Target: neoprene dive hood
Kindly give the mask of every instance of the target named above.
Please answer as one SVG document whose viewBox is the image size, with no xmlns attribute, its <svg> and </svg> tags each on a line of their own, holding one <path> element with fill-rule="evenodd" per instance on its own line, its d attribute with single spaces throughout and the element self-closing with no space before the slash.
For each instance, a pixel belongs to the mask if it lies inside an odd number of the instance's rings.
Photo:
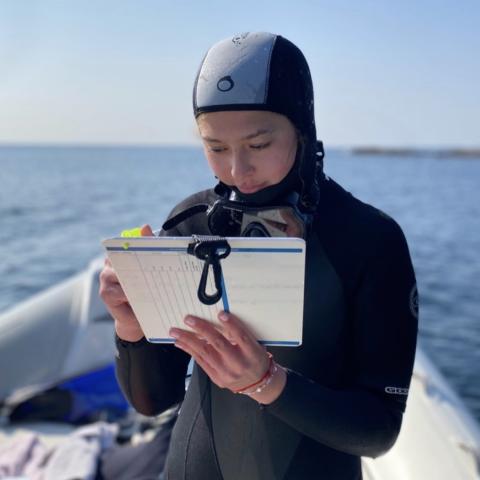
<svg viewBox="0 0 480 480">
<path fill-rule="evenodd" d="M 319 200 L 319 184 L 323 171 L 323 161 L 324 153 L 322 143 L 317 141 L 314 114 L 313 87 L 309 68 L 303 53 L 293 43 L 281 36 L 264 32 L 246 33 L 222 40 L 211 47 L 206 54 L 201 64 L 194 84 L 193 97 L 193 106 L 195 118 L 206 112 L 241 110 L 261 110 L 275 112 L 286 116 L 296 128 L 300 136 L 295 163 L 288 175 L 279 183 L 252 194 L 243 194 L 234 187 L 229 187 L 221 183 L 217 186 L 217 192 L 234 191 L 238 200 L 260 204 L 266 204 L 293 190 L 299 194 L 298 209 L 305 213 L 311 213 L 315 210 Z"/>
</svg>

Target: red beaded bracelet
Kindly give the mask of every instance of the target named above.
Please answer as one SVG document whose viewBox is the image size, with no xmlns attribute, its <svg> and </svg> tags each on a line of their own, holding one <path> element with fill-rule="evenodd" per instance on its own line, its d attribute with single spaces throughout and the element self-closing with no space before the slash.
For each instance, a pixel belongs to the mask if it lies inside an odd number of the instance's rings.
<svg viewBox="0 0 480 480">
<path fill-rule="evenodd" d="M 252 384 L 242 388 L 233 390 L 234 393 L 241 393 L 239 394 L 245 393 L 245 391 L 249 390 L 265 381 L 271 374 L 272 368 L 274 363 L 273 359 L 273 355 L 269 352 L 267 352 L 267 355 L 269 359 L 269 364 L 267 370 L 263 376 L 256 382 Z"/>
<path fill-rule="evenodd" d="M 264 382 L 257 386 L 252 390 L 248 391 L 242 391 L 241 393 L 249 396 L 261 393 L 264 389 L 265 390 L 272 381 L 278 369 L 276 363 L 273 363 L 273 367 L 269 375 L 265 380 Z"/>
</svg>

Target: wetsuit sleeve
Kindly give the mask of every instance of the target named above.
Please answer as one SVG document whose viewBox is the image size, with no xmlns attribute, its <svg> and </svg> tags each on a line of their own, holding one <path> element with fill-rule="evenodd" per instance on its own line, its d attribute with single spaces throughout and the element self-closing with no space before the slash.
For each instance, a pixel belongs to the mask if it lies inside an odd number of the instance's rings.
<svg viewBox="0 0 480 480">
<path fill-rule="evenodd" d="M 171 345 L 151 344 L 144 338 L 137 342 L 125 342 L 116 336 L 117 353 L 116 358 L 116 373 L 119 384 L 129 403 L 139 412 L 150 417 L 160 413 L 183 400 L 185 389 L 185 379 L 188 363 L 190 359 L 188 355 Z"/>
<path fill-rule="evenodd" d="M 121 388 L 128 400 L 136 410 L 145 415 L 155 415 L 183 400 L 185 389 L 185 379 L 190 356 L 172 345 L 156 344 L 151 344 L 144 338 L 137 342 L 126 342 L 116 337 L 117 350 L 116 363 L 116 375 Z M 208 234 L 209 232 L 205 216 L 197 216 L 187 221 L 182 223 L 167 231 L 161 230 L 158 236 L 188 236 L 193 233 Z M 209 189 L 193 194 L 182 201 L 174 207 L 167 217 L 169 219 L 193 205 L 211 203 L 216 197 L 213 190 Z"/>
<path fill-rule="evenodd" d="M 115 363 L 117 380 L 124 394 L 131 405 L 139 412 L 150 417 L 160 413 L 183 400 L 185 392 L 185 379 L 190 356 L 172 345 L 153 344 L 143 338 L 137 342 L 124 341 L 115 335 L 117 351 Z M 177 229 L 172 229 L 170 236 L 181 236 Z M 166 232 L 162 230 L 158 236 L 166 236 Z"/>
<path fill-rule="evenodd" d="M 406 241 L 399 227 L 392 221 L 389 226 L 375 238 L 360 284 L 351 300 L 353 324 L 352 363 L 353 369 L 351 385 L 346 388 L 337 390 L 323 386 L 293 371 L 288 371 L 286 387 L 278 399 L 266 408 L 270 412 L 308 437 L 337 450 L 359 456 L 376 457 L 388 451 L 395 442 L 400 429 L 413 367 L 417 332 L 417 317 L 415 299 L 415 278 Z"/>
<path fill-rule="evenodd" d="M 418 296 L 415 276 L 406 240 L 399 226 L 392 219 L 382 235 L 383 241 L 377 243 L 375 249 L 371 253 L 364 277 L 354 301 L 354 347 L 355 384 L 376 394 L 392 409 L 404 413 L 406 406 L 409 386 L 413 369 L 418 329 Z"/>
</svg>

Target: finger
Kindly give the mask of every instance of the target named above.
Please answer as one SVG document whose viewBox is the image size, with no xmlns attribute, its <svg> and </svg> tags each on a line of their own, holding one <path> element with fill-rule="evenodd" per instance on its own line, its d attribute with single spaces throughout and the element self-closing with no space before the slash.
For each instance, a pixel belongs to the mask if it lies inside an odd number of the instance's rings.
<svg viewBox="0 0 480 480">
<path fill-rule="evenodd" d="M 213 381 L 223 389 L 224 385 L 221 379 L 221 376 L 217 369 L 211 362 L 211 358 L 207 354 L 192 347 L 192 345 L 188 343 L 181 340 L 176 340 L 175 347 L 180 348 L 194 358 L 195 362 L 201 367 L 210 378 Z"/>
<path fill-rule="evenodd" d="M 185 352 L 191 356 L 198 365 L 208 376 L 211 380 L 213 382 L 221 388 L 225 388 L 224 384 L 221 380 L 216 371 L 207 363 L 200 358 L 195 356 L 194 354 L 190 353 L 180 345 L 175 344 L 176 347 L 181 349 Z"/>
<path fill-rule="evenodd" d="M 111 306 L 116 306 L 120 305 L 124 303 L 128 303 L 128 299 L 125 294 L 125 293 L 119 284 L 106 283 L 100 285 L 99 291 L 99 295 L 105 303 Z"/>
<path fill-rule="evenodd" d="M 269 363 L 269 359 L 264 352 L 256 355 L 256 358 L 249 359 L 243 358 L 245 365 L 243 368 L 234 369 L 230 361 L 225 360 L 225 356 L 221 356 L 215 349 L 204 340 L 201 340 L 192 333 L 177 329 L 172 329 L 171 334 L 176 340 L 175 345 L 187 352 L 199 362 L 213 381 L 222 388 L 237 389 L 251 384 L 255 382 L 264 375 L 267 367 L 264 363 Z M 254 365 L 249 365 L 252 360 Z"/>
<path fill-rule="evenodd" d="M 264 347 L 259 344 L 256 338 L 250 330 L 238 317 L 231 313 L 223 311 L 218 315 L 222 325 L 222 331 L 224 335 L 237 344 L 239 348 L 243 350 L 247 356 L 252 355 L 258 355 L 259 350 L 265 350 Z"/>
<path fill-rule="evenodd" d="M 104 269 L 100 272 L 99 279 L 101 283 L 114 284 L 119 284 L 118 276 L 117 275 L 113 268 L 108 267 L 104 267 Z"/>
<path fill-rule="evenodd" d="M 236 350 L 232 343 L 223 336 L 212 323 L 202 318 L 196 317 L 192 315 L 188 315 L 185 319 L 185 322 L 190 328 L 194 329 L 197 334 L 206 339 L 208 343 L 220 353 L 226 355 L 234 360 Z"/>
<path fill-rule="evenodd" d="M 216 383 L 221 382 L 222 386 L 238 382 L 239 378 L 244 373 L 244 366 L 239 362 L 235 362 L 219 352 L 204 338 L 199 338 L 197 333 L 175 328 L 171 328 L 170 333 L 181 346 L 186 346 L 192 356 L 199 358 L 212 369 L 216 372 Z"/>
<path fill-rule="evenodd" d="M 124 303 L 116 306 L 106 304 L 107 309 L 112 317 L 119 322 L 125 325 L 127 324 L 131 324 L 133 319 L 139 326 L 134 313 L 131 307 L 128 303 Z"/>
<path fill-rule="evenodd" d="M 151 225 L 146 224 L 142 225 L 142 226 L 140 231 L 142 236 L 154 236 L 154 234 L 150 226 Z"/>
<path fill-rule="evenodd" d="M 220 356 L 218 351 L 217 351 L 210 345 L 206 339 L 199 337 L 196 333 L 177 328 L 172 328 L 170 331 L 170 335 L 182 344 L 187 346 L 193 353 L 205 359 L 213 367 L 218 368 L 218 365 L 221 365 L 225 363 Z"/>
</svg>

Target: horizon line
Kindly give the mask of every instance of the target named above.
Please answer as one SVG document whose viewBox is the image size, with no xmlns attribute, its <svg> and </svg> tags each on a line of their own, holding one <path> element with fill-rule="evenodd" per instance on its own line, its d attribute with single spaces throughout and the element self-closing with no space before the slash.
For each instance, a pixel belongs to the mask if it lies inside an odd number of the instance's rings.
<svg viewBox="0 0 480 480">
<path fill-rule="evenodd" d="M 58 141 L 32 142 L 24 141 L 18 142 L 0 141 L 0 148 L 190 148 L 201 149 L 203 145 L 196 143 L 175 143 L 163 142 L 159 143 L 149 142 L 67 142 Z M 347 150 L 358 151 L 359 153 L 372 151 L 372 153 L 384 151 L 388 152 L 405 151 L 448 151 L 479 152 L 480 146 L 466 145 L 405 145 L 361 144 L 348 145 L 342 144 L 324 144 L 324 149 Z"/>
</svg>

